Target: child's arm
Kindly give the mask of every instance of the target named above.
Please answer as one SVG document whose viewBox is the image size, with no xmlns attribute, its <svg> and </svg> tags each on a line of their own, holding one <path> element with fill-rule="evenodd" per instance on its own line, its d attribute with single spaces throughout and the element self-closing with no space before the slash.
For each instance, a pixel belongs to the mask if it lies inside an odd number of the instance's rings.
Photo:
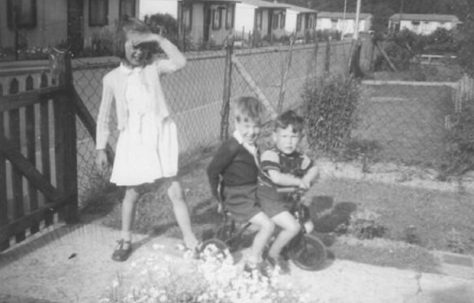
<svg viewBox="0 0 474 303">
<path fill-rule="evenodd" d="M 310 158 L 305 155 L 304 154 L 304 158 L 301 169 L 302 168 L 305 172 L 306 171 L 305 175 L 303 177 L 303 181 L 308 188 L 310 187 L 312 182 L 319 176 L 319 172 L 316 166 L 313 166 L 313 162 Z"/>
<path fill-rule="evenodd" d="M 160 35 L 155 33 L 151 33 L 146 35 L 143 39 L 143 41 L 150 42 L 154 41 L 157 42 L 168 58 L 166 59 L 158 59 L 156 62 L 158 73 L 170 73 L 178 70 L 184 67 L 186 63 L 186 58 L 176 46 L 167 39 Z"/>
<path fill-rule="evenodd" d="M 236 152 L 237 152 L 237 148 L 227 142 L 222 144 L 214 156 L 207 168 L 207 173 L 210 186 L 212 194 L 220 203 L 222 199 L 219 191 L 221 179 L 220 179 L 222 174 L 225 170 L 232 162 Z"/>
<path fill-rule="evenodd" d="M 305 184 L 302 179 L 295 176 L 291 174 L 285 173 L 281 173 L 279 163 L 279 158 L 278 154 L 271 150 L 268 150 L 263 153 L 261 157 L 261 164 L 262 168 L 267 174 L 272 181 L 274 183 L 278 185 L 285 186 L 295 186 L 303 188 L 306 188 Z"/>
<path fill-rule="evenodd" d="M 96 164 L 100 170 L 104 170 L 107 166 L 107 156 L 105 150 L 109 135 L 110 135 L 109 125 L 110 117 L 110 111 L 112 107 L 113 97 L 113 89 L 109 83 L 106 75 L 102 82 L 103 86 L 102 93 L 102 97 L 101 101 L 97 120 L 96 131 L 96 151 L 97 149 Z"/>
</svg>

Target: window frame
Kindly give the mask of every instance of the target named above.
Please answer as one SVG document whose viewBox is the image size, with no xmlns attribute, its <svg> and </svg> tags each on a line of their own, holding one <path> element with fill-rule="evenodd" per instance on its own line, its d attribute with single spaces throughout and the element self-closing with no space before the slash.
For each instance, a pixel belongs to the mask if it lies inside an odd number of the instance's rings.
<svg viewBox="0 0 474 303">
<path fill-rule="evenodd" d="M 221 29 L 222 25 L 222 9 L 218 7 L 213 7 L 215 8 L 211 8 L 212 27 L 213 30 L 217 30 Z M 216 19 L 216 14 L 218 17 L 217 21 Z"/>
<path fill-rule="evenodd" d="M 279 25 L 280 29 L 284 29 L 286 24 L 286 13 L 285 11 L 281 11 L 279 14 Z"/>
<path fill-rule="evenodd" d="M 37 26 L 37 0 L 7 0 L 6 6 L 7 22 L 7 26 L 11 29 L 15 29 L 14 20 L 13 21 L 14 11 L 15 7 L 19 7 L 21 11 L 23 2 L 30 2 L 31 11 L 29 15 L 29 20 L 20 20 L 16 25 L 16 29 L 31 29 Z"/>
<path fill-rule="evenodd" d="M 122 9 L 123 9 L 123 3 L 130 2 L 132 2 L 132 14 L 130 15 L 127 14 L 127 16 L 136 18 L 136 4 L 137 4 L 136 0 L 120 0 L 119 3 L 119 19 L 121 19 L 124 17 L 124 13 Z"/>
<path fill-rule="evenodd" d="M 226 8 L 225 28 L 226 29 L 232 29 L 234 26 L 235 9 L 235 5 L 231 4 L 228 4 Z M 229 20 L 229 13 L 230 15 L 230 23 Z"/>
<path fill-rule="evenodd" d="M 256 18 L 255 23 L 256 23 L 255 25 L 257 30 L 262 30 L 263 28 L 263 14 L 262 10 L 257 9 L 256 13 L 255 14 Z"/>
<path fill-rule="evenodd" d="M 108 15 L 109 9 L 109 0 L 89 0 L 89 22 L 89 26 L 93 27 L 98 26 L 103 26 L 108 25 L 109 21 Z M 92 20 L 92 14 L 93 8 L 92 10 L 93 3 L 99 3 L 99 1 L 103 2 L 105 3 L 104 14 L 105 14 L 104 19 L 102 22 L 97 22 L 94 20 Z"/>
<path fill-rule="evenodd" d="M 296 25 L 296 31 L 298 32 L 302 30 L 303 26 L 302 27 L 303 20 L 303 16 L 302 14 L 298 14 L 297 16 Z"/>
<path fill-rule="evenodd" d="M 189 31 L 192 29 L 193 13 L 193 5 L 183 5 L 182 3 L 180 7 L 181 11 L 180 15 L 181 14 L 183 30 L 185 31 Z M 189 22 L 187 25 L 186 20 L 190 21 Z M 188 18 L 185 17 L 187 16 Z"/>
<path fill-rule="evenodd" d="M 271 25 L 273 30 L 277 30 L 279 27 L 280 20 L 280 16 L 279 12 L 273 12 L 272 15 L 272 25 Z"/>
</svg>

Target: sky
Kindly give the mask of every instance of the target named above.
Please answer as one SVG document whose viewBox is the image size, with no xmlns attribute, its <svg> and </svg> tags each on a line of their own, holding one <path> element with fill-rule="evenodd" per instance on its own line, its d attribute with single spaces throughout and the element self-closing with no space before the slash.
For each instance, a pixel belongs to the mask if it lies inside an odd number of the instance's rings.
<svg viewBox="0 0 474 303">
<path fill-rule="evenodd" d="M 146 15 L 151 15 L 157 13 L 163 13 L 163 14 L 167 13 L 171 15 L 177 19 L 177 0 L 140 0 L 140 14 L 139 18 L 142 19 Z"/>
</svg>

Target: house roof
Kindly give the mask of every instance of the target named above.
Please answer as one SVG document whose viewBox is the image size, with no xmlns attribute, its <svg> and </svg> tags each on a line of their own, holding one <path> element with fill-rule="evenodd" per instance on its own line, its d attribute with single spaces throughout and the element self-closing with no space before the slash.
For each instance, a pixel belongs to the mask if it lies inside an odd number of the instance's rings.
<svg viewBox="0 0 474 303">
<path fill-rule="evenodd" d="M 242 1 L 240 0 L 178 0 L 178 2 L 191 3 L 208 2 L 213 2 L 224 3 L 222 2 L 231 3 L 239 3 Z"/>
<path fill-rule="evenodd" d="M 318 18 L 322 18 L 341 19 L 355 19 L 356 17 L 356 13 L 350 12 L 345 12 L 347 13 L 341 12 L 327 12 L 319 11 L 318 14 Z M 360 19 L 364 19 L 371 18 L 373 14 L 365 13 L 360 13 L 359 17 Z"/>
<path fill-rule="evenodd" d="M 288 8 L 289 6 L 289 5 L 281 3 L 265 1 L 261 0 L 240 0 L 239 2 L 256 6 L 262 8 Z"/>
<path fill-rule="evenodd" d="M 296 11 L 300 13 L 316 13 L 319 11 L 314 10 L 309 8 L 303 7 L 298 6 L 285 3 L 285 4 L 288 8 L 289 9 Z"/>
<path fill-rule="evenodd" d="M 393 15 L 388 19 L 393 20 L 402 20 L 423 21 L 432 21 L 451 22 L 459 22 L 459 21 L 458 17 L 454 15 L 432 14 L 408 14 L 402 13 L 404 14 L 395 14 Z"/>
</svg>

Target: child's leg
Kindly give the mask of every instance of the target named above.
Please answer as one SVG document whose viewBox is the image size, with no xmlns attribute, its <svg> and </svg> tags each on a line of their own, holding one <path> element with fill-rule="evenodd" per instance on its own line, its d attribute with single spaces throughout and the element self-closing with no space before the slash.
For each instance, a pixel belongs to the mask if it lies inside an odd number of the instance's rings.
<svg viewBox="0 0 474 303">
<path fill-rule="evenodd" d="M 189 214 L 187 206 L 184 200 L 184 198 L 180 184 L 177 180 L 173 180 L 168 190 L 169 197 L 172 202 L 174 212 L 178 225 L 180 228 L 183 235 L 183 239 L 187 247 L 193 249 L 198 245 L 198 241 L 191 228 L 191 223 Z"/>
<path fill-rule="evenodd" d="M 265 213 L 261 212 L 252 217 L 249 221 L 258 227 L 258 231 L 254 238 L 248 259 L 249 262 L 254 264 L 258 263 L 261 259 L 262 253 L 267 243 L 273 234 L 274 228 L 274 224 L 268 217 Z"/>
<path fill-rule="evenodd" d="M 272 221 L 277 225 L 281 227 L 282 229 L 277 236 L 269 250 L 268 255 L 276 260 L 279 256 L 284 246 L 290 242 L 292 238 L 296 236 L 300 230 L 300 225 L 296 220 L 288 211 L 284 211 L 272 217 Z"/>
<path fill-rule="evenodd" d="M 122 204 L 122 226 L 121 235 L 123 240 L 128 244 L 131 239 L 131 231 L 133 224 L 135 214 L 136 206 L 136 202 L 138 201 L 139 195 L 138 191 L 137 191 L 136 187 L 127 187 L 125 193 Z"/>
</svg>

